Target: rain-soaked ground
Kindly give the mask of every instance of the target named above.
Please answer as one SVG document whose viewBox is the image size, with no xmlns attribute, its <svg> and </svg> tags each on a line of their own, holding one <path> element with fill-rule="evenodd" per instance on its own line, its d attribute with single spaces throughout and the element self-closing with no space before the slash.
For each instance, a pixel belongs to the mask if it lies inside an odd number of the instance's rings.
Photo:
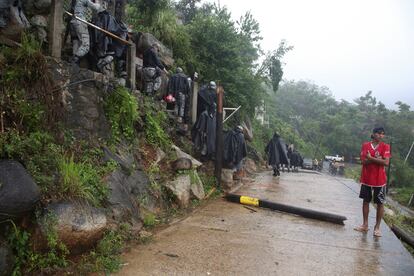
<svg viewBox="0 0 414 276">
<path fill-rule="evenodd" d="M 339 214 L 348 217 L 343 226 L 277 212 L 228 202 L 222 199 L 213 200 L 187 218 L 157 233 L 152 243 L 137 246 L 124 256 L 125 265 L 118 275 L 414 275 L 414 260 L 384 222 L 381 227 L 383 238 L 373 238 L 372 231 L 375 220 L 375 209 L 371 206 L 370 221 L 370 230 L 366 235 L 355 231 L 353 227 L 361 223 L 361 201 L 358 197 L 359 185 L 352 181 L 311 172 L 285 173 L 279 178 L 272 177 L 270 171 L 256 175 L 255 181 L 244 185 L 237 193 L 286 204 Z"/>
</svg>

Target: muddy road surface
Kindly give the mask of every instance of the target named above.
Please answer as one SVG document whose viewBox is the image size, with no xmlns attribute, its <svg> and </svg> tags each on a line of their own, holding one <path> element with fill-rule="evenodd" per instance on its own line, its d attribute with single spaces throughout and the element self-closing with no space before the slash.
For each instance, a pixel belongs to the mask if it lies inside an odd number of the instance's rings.
<svg viewBox="0 0 414 276">
<path fill-rule="evenodd" d="M 372 231 L 375 220 L 375 209 L 371 206 L 370 219 L 370 230 L 366 235 L 352 230 L 361 223 L 361 201 L 358 197 L 359 185 L 353 181 L 310 172 L 285 173 L 279 178 L 273 178 L 270 171 L 258 174 L 252 182 L 243 186 L 237 193 L 277 202 L 347 216 L 344 226 L 254 207 L 246 207 L 242 205 L 228 202 L 221 198 L 213 200 L 186 218 L 157 233 L 149 244 L 136 246 L 128 253 L 123 256 L 125 265 L 118 275 L 414 275 L 414 260 L 384 222 L 381 229 L 383 237 L 374 239 Z"/>
</svg>

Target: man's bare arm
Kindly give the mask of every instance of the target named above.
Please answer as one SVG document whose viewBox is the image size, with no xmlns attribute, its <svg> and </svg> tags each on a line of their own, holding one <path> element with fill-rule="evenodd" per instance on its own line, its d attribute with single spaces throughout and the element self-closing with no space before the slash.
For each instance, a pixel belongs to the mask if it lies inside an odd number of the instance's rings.
<svg viewBox="0 0 414 276">
<path fill-rule="evenodd" d="M 381 165 L 388 166 L 389 164 L 389 158 L 384 158 L 386 159 L 373 157 L 372 156 L 368 154 L 367 157 L 366 161 L 371 161 L 369 162 L 375 163 Z"/>
</svg>

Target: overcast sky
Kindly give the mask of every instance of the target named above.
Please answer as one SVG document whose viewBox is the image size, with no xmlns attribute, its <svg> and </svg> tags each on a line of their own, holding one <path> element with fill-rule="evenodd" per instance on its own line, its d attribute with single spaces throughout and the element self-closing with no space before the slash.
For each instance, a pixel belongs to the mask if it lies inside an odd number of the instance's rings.
<svg viewBox="0 0 414 276">
<path fill-rule="evenodd" d="M 252 1 L 244 0 L 220 0 L 220 6 L 227 6 L 231 12 L 234 19 L 239 19 L 241 15 L 250 10 L 256 20 L 260 23 L 261 33 L 263 37 L 262 46 L 264 50 L 276 49 L 281 39 L 286 39 L 289 44 L 294 46 L 294 50 L 286 55 L 285 60 L 284 78 L 288 80 L 310 80 L 321 86 L 327 86 L 336 98 L 351 101 L 365 94 L 368 90 L 372 90 L 375 97 L 391 108 L 395 108 L 394 103 L 400 100 L 410 105 L 414 111 L 414 0 L 256 0 Z M 209 2 L 219 2 L 211 0 Z"/>
</svg>

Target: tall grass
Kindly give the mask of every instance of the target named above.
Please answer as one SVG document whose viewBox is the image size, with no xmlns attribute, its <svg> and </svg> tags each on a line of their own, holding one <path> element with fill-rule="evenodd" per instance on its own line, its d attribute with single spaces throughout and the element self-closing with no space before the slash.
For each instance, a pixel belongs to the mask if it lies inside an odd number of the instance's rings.
<svg viewBox="0 0 414 276">
<path fill-rule="evenodd" d="M 72 154 L 69 158 L 65 157 L 62 157 L 59 163 L 59 168 L 61 179 L 61 192 L 63 192 L 65 197 L 81 199 L 84 199 L 96 206 L 98 206 L 106 197 L 107 189 L 102 182 L 99 173 L 94 169 L 92 165 L 86 162 L 80 162 L 78 163 L 74 161 L 74 157 Z"/>
</svg>

